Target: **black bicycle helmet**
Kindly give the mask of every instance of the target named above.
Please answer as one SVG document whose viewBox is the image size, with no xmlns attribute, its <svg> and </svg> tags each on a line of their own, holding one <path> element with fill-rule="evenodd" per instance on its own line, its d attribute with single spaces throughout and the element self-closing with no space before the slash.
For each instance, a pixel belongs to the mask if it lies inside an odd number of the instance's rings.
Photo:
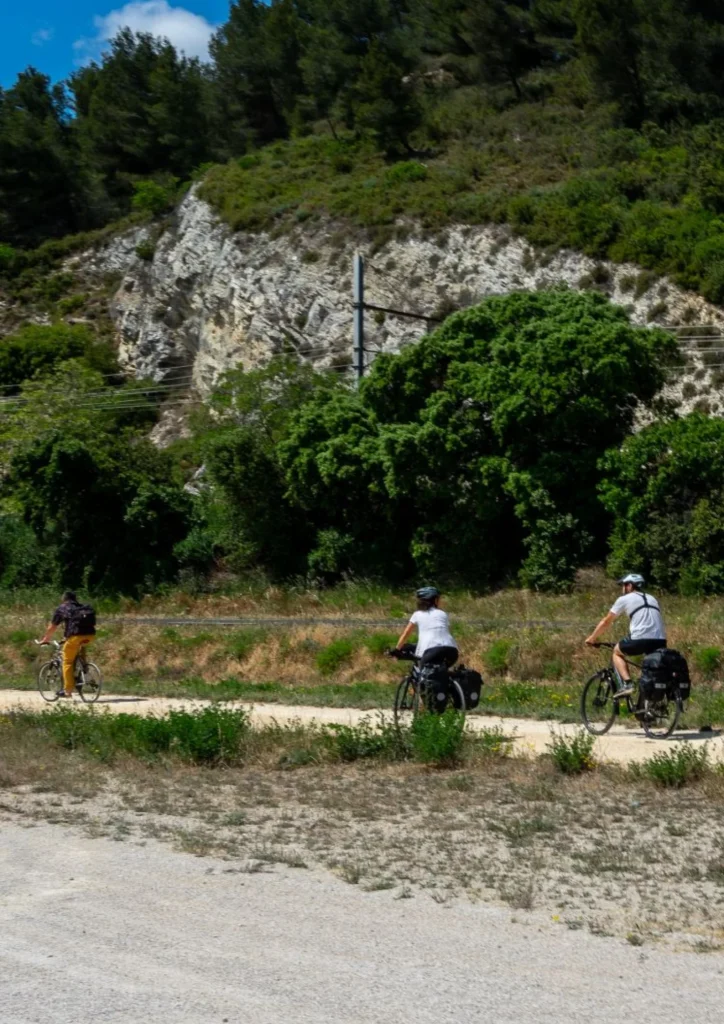
<svg viewBox="0 0 724 1024">
<path fill-rule="evenodd" d="M 416 590 L 416 597 L 420 600 L 427 601 L 431 601 L 441 596 L 440 591 L 436 588 L 432 586 L 426 586 Z"/>
</svg>

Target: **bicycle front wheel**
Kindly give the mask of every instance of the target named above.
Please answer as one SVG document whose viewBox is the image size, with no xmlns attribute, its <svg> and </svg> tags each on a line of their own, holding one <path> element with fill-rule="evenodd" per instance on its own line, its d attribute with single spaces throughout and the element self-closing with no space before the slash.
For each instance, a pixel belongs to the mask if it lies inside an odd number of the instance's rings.
<svg viewBox="0 0 724 1024">
<path fill-rule="evenodd" d="M 100 670 L 96 664 L 88 662 L 85 666 L 81 667 L 79 671 L 77 681 L 79 693 L 83 702 L 87 704 L 94 703 L 100 695 L 102 686 L 102 676 Z"/>
<path fill-rule="evenodd" d="M 399 733 L 402 726 L 408 724 L 420 712 L 420 699 L 419 688 L 414 686 L 411 675 L 407 675 L 398 685 L 395 696 L 393 711 L 395 725 Z"/>
<path fill-rule="evenodd" d="M 669 737 L 676 727 L 682 708 L 682 701 L 678 697 L 672 700 L 666 699 L 660 702 L 647 702 L 641 715 L 642 724 L 645 732 L 650 738 L 659 739 L 664 739 Z"/>
<path fill-rule="evenodd" d="M 51 661 L 41 666 L 38 675 L 38 690 L 42 698 L 46 701 L 50 703 L 54 702 L 58 700 L 58 692 L 63 686 L 62 672 L 57 662 Z"/>
<path fill-rule="evenodd" d="M 618 708 L 613 696 L 614 688 L 610 670 L 602 669 L 589 679 L 585 685 L 582 693 L 580 706 L 582 722 L 589 733 L 596 735 L 604 735 L 611 727 L 618 712 Z"/>
</svg>

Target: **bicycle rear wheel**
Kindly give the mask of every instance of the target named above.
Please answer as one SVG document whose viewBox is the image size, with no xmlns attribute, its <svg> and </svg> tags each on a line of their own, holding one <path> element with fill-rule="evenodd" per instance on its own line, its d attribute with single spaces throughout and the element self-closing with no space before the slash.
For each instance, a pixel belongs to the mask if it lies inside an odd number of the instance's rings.
<svg viewBox="0 0 724 1024">
<path fill-rule="evenodd" d="M 668 698 L 659 702 L 647 702 L 640 717 L 645 732 L 650 738 L 659 739 L 664 739 L 669 737 L 676 727 L 682 708 L 682 703 L 679 696 L 672 700 Z"/>
<path fill-rule="evenodd" d="M 419 688 L 413 685 L 412 675 L 410 672 L 400 683 L 397 688 L 393 708 L 395 726 L 399 732 L 403 725 L 409 724 L 420 711 L 420 699 Z"/>
<path fill-rule="evenodd" d="M 50 661 L 42 666 L 38 673 L 38 690 L 42 698 L 46 701 L 50 703 L 54 702 L 58 700 L 58 692 L 63 686 L 62 672 L 58 663 L 54 661 Z"/>
<path fill-rule="evenodd" d="M 455 679 L 451 678 L 449 681 L 450 691 L 450 698 L 453 707 L 462 713 L 465 714 L 467 710 L 467 705 L 465 695 L 460 685 Z"/>
<path fill-rule="evenodd" d="M 610 729 L 618 712 L 617 702 L 613 698 L 614 686 L 610 669 L 602 669 L 587 681 L 582 692 L 580 705 L 582 722 L 589 733 L 596 735 L 603 735 Z"/>
<path fill-rule="evenodd" d="M 76 682 L 82 701 L 87 704 L 95 703 L 100 695 L 102 686 L 102 676 L 100 670 L 96 664 L 88 662 L 85 666 L 80 667 L 76 678 Z"/>
</svg>

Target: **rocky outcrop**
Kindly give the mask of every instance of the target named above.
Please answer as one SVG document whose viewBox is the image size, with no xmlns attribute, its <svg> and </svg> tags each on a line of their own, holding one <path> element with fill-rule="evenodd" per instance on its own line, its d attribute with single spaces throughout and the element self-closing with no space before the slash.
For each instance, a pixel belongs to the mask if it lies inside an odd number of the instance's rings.
<svg viewBox="0 0 724 1024">
<path fill-rule="evenodd" d="M 337 367 L 342 372 L 352 364 L 352 259 L 357 250 L 366 255 L 366 298 L 370 303 L 434 316 L 479 301 L 487 296 L 564 284 L 574 288 L 597 287 L 627 309 L 638 324 L 722 324 L 722 311 L 665 280 L 643 273 L 635 266 L 600 263 L 573 252 L 540 253 L 502 226 L 456 226 L 429 238 L 405 224 L 387 243 L 374 249 L 361 233 L 329 223 L 307 222 L 289 235 L 231 233 L 193 189 L 181 204 L 172 223 L 151 246 L 148 229 L 138 229 L 83 257 L 88 271 L 124 273 L 112 303 L 122 363 L 134 374 L 156 380 L 185 381 L 203 395 L 225 369 L 238 364 L 248 368 L 263 364 L 275 353 L 292 352 L 320 367 Z M 426 329 L 423 322 L 377 313 L 366 314 L 366 338 L 371 360 L 375 351 L 395 351 L 419 339 Z M 696 384 L 689 379 L 688 405 L 711 388 L 711 370 L 700 361 L 693 368 L 702 371 Z M 711 411 L 719 411 L 719 396 L 709 396 Z M 681 399 L 682 381 L 671 392 Z"/>
</svg>

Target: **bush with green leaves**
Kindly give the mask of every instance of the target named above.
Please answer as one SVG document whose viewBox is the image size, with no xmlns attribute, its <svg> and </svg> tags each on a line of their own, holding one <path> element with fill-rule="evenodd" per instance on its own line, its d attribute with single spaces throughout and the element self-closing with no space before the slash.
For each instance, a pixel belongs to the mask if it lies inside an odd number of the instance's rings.
<svg viewBox="0 0 724 1024">
<path fill-rule="evenodd" d="M 596 761 L 593 754 L 595 738 L 584 730 L 580 728 L 572 737 L 560 731 L 552 729 L 550 741 L 547 745 L 547 749 L 557 769 L 565 775 L 576 775 L 595 769 Z"/>
<path fill-rule="evenodd" d="M 394 725 L 381 719 L 375 727 L 369 720 L 364 720 L 357 725 L 332 725 L 327 727 L 325 733 L 325 741 L 333 758 L 346 762 L 352 762 L 363 759 L 372 758 L 392 760 L 399 760 L 405 756 L 406 748 L 403 738 Z"/>
<path fill-rule="evenodd" d="M 676 357 L 674 341 L 662 332 L 633 328 L 624 313 L 598 294 L 552 291 L 495 298 L 450 317 L 438 331 L 396 355 L 379 355 L 357 393 L 337 389 L 315 392 L 291 419 L 277 451 L 287 500 L 306 512 L 316 528 L 317 543 L 308 554 L 310 567 L 325 566 L 328 577 L 374 573 L 389 579 L 416 577 L 463 580 L 479 587 L 494 584 L 520 570 L 526 585 L 542 589 L 566 588 L 581 563 L 604 552 L 607 520 L 596 498 L 597 463 L 608 447 L 624 440 L 632 429 L 636 409 L 650 405 L 664 381 L 666 362 Z"/>
<path fill-rule="evenodd" d="M 415 717 L 409 731 L 409 743 L 414 759 L 423 763 L 442 768 L 453 767 L 461 760 L 464 741 L 465 714 L 451 707 L 440 714 L 423 711 Z"/>
<path fill-rule="evenodd" d="M 708 749 L 705 744 L 697 748 L 689 742 L 683 742 L 672 749 L 658 753 L 638 765 L 631 766 L 635 775 L 649 779 L 663 788 L 681 788 L 691 782 L 697 781 L 704 777 L 711 768 Z"/>
<path fill-rule="evenodd" d="M 118 369 L 116 358 L 110 345 L 97 341 L 89 328 L 83 325 L 69 325 L 61 322 L 49 325 L 32 324 L 24 326 L 14 333 L 4 337 L 0 346 L 0 385 L 4 395 L 12 394 L 23 382 L 39 373 L 45 373 L 71 359 L 80 359 L 91 368 L 108 375 Z"/>
<path fill-rule="evenodd" d="M 687 594 L 722 593 L 724 585 L 724 421 L 693 413 L 683 418 L 655 423 L 630 436 L 618 449 L 612 449 L 601 461 L 602 479 L 599 487 L 602 501 L 613 520 L 609 566 L 615 575 L 634 567 L 659 586 Z"/>
<path fill-rule="evenodd" d="M 38 585 L 51 580 L 55 585 L 132 594 L 175 578 L 178 568 L 173 548 L 187 535 L 192 520 L 192 499 L 184 490 L 170 454 L 157 449 L 146 436 L 157 414 L 139 384 L 109 387 L 102 377 L 77 360 L 69 360 L 50 376 L 35 378 L 21 386 L 22 400 L 6 413 L 0 426 L 0 450 L 6 469 L 0 489 L 15 524 L 4 537 L 13 542 L 4 547 L 2 572 L 5 578 L 25 576 L 31 560 L 36 565 Z M 31 543 L 28 527 L 37 542 Z"/>
<path fill-rule="evenodd" d="M 142 180 L 135 183 L 133 192 L 132 205 L 135 210 L 154 216 L 158 216 L 172 208 L 176 199 L 178 182 L 176 178 L 171 177 L 163 181 L 155 180 Z"/>
</svg>

